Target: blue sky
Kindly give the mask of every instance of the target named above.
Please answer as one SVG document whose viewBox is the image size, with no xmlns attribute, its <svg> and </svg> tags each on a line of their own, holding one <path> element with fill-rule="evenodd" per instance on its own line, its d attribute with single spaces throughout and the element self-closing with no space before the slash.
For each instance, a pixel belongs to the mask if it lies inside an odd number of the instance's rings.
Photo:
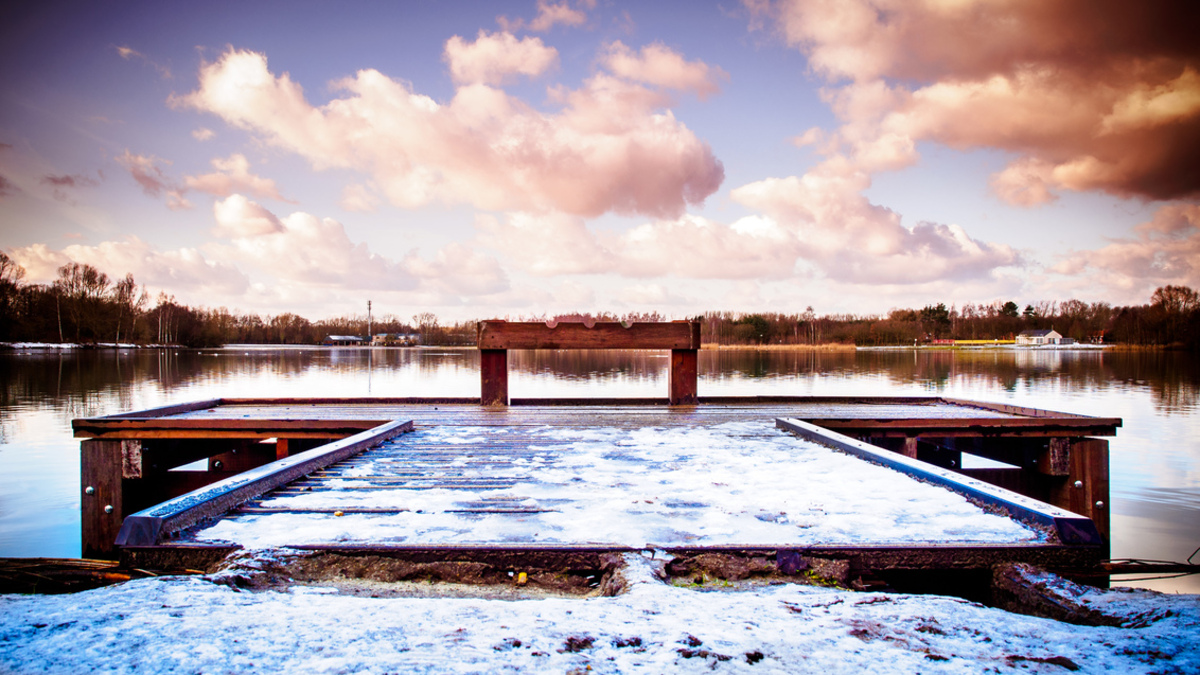
<svg viewBox="0 0 1200 675">
<path fill-rule="evenodd" d="M 43 3 L 2 11 L 0 34 L 0 248 L 26 268 L 28 282 L 47 282 L 65 261 L 86 262 L 192 304 L 263 313 L 296 312 L 313 318 L 362 313 L 369 298 L 379 314 L 436 313 L 448 319 L 527 316 L 566 311 L 652 311 L 679 318 L 708 310 L 874 314 L 908 306 L 1069 299 L 1141 304 L 1161 284 L 1200 285 L 1200 57 L 1194 44 L 1197 10 L 1169 1 L 1096 7 L 1084 2 L 817 0 L 631 3 L 582 0 L 532 0 L 519 2 L 181 3 Z"/>
</svg>

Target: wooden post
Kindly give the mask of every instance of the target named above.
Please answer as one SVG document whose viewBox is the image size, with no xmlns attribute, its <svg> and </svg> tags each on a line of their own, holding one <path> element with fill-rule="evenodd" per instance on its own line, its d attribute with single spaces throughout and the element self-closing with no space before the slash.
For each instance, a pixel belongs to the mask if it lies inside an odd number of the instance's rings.
<svg viewBox="0 0 1200 675">
<path fill-rule="evenodd" d="M 1072 438 L 1051 437 L 1049 440 L 1047 449 L 1038 454 L 1038 471 L 1043 474 L 1051 476 L 1066 476 L 1070 474 Z"/>
<path fill-rule="evenodd" d="M 288 457 L 289 453 L 288 438 L 277 438 L 276 443 L 276 460 Z"/>
<path fill-rule="evenodd" d="M 669 405 L 694 405 L 698 402 L 697 393 L 698 369 L 698 351 L 694 349 L 672 349 L 669 368 Z"/>
<path fill-rule="evenodd" d="M 509 401 L 508 390 L 508 372 L 507 349 L 480 349 L 481 396 L 481 404 L 489 406 L 507 406 Z"/>
<path fill-rule="evenodd" d="M 121 526 L 123 515 L 123 480 L 127 467 L 130 479 L 142 477 L 141 454 L 141 442 L 136 440 L 86 440 L 81 442 L 81 546 L 83 558 L 114 558 L 114 543 Z"/>
<path fill-rule="evenodd" d="M 1107 440 L 1088 438 L 1072 438 L 1070 443 L 1069 458 L 1069 473 L 1064 481 L 1051 492 L 1051 502 L 1057 506 L 1091 518 L 1105 541 L 1109 541 L 1110 536 L 1109 453 Z"/>
<path fill-rule="evenodd" d="M 902 454 L 907 457 L 917 459 L 918 455 L 918 445 L 919 439 L 916 437 L 906 437 L 904 440 L 903 450 Z"/>
</svg>

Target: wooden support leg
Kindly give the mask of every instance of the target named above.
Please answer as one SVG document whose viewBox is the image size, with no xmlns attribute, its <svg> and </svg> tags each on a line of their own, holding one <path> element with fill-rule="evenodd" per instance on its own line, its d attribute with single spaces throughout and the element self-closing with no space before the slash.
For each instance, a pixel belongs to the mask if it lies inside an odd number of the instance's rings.
<svg viewBox="0 0 1200 675">
<path fill-rule="evenodd" d="M 490 349 L 480 350 L 481 394 L 481 404 L 491 406 L 507 406 L 509 401 L 508 390 L 508 373 L 507 350 L 503 349 L 496 350 Z"/>
<path fill-rule="evenodd" d="M 669 372 L 669 405 L 695 405 L 698 401 L 697 393 L 698 373 L 698 351 L 694 349 L 672 349 L 671 354 Z"/>
<path fill-rule="evenodd" d="M 289 453 L 288 439 L 284 438 L 277 438 L 276 443 L 276 460 L 288 457 Z"/>
<path fill-rule="evenodd" d="M 86 440 L 81 442 L 81 546 L 83 558 L 115 558 L 114 543 L 122 522 L 123 514 L 123 479 L 127 468 L 131 479 L 142 478 L 141 442 L 134 440 Z"/>
<path fill-rule="evenodd" d="M 907 437 L 904 439 L 903 454 L 904 456 L 915 459 L 918 457 L 918 437 Z"/>
<path fill-rule="evenodd" d="M 1109 453 L 1107 441 L 1102 439 L 1082 438 L 1069 439 L 1068 476 L 1051 491 L 1051 502 L 1057 506 L 1091 518 L 1102 536 L 1107 542 L 1110 537 Z"/>
</svg>

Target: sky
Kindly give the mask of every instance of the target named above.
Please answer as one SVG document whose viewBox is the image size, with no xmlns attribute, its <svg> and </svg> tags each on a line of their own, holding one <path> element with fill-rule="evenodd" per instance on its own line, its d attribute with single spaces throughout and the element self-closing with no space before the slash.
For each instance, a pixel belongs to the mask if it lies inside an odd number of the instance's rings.
<svg viewBox="0 0 1200 675">
<path fill-rule="evenodd" d="M 26 269 L 26 282 L 47 283 L 67 261 L 86 263 L 187 304 L 263 314 L 295 312 L 311 319 L 372 313 L 406 318 L 428 311 L 448 320 L 531 317 L 564 312 L 651 312 L 679 319 L 707 311 L 873 314 L 930 304 L 1061 301 L 1143 304 L 1159 285 L 1200 286 L 1200 11 L 1193 2 L 1069 0 L 735 0 L 643 3 L 599 0 L 536 0 L 438 3 L 412 2 L 17 3 L 0 11 L 0 249 Z"/>
</svg>

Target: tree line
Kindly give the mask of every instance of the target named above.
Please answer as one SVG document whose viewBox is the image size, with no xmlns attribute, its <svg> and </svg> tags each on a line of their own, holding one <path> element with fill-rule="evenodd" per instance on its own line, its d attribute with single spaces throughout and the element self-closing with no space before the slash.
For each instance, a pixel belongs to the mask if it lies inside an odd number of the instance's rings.
<svg viewBox="0 0 1200 675">
<path fill-rule="evenodd" d="M 1087 303 L 1077 300 L 1035 302 L 1021 307 L 1014 301 L 946 306 L 943 302 L 918 309 L 895 309 L 885 315 L 817 314 L 811 306 L 801 313 L 758 313 L 710 312 L 691 318 L 701 323 L 702 343 L 733 345 L 799 345 L 848 344 L 870 346 L 922 344 L 945 339 L 1011 339 L 1025 329 L 1052 329 L 1077 341 L 1200 348 L 1200 294 L 1190 287 L 1169 285 L 1158 288 L 1145 305 L 1115 307 L 1103 302 Z M 82 344 L 125 343 L 205 347 L 226 344 L 318 344 L 331 335 L 368 335 L 368 317 L 364 314 L 312 321 L 291 312 L 265 316 L 183 305 L 163 292 L 154 298 L 129 275 L 114 280 L 90 265 L 72 262 L 58 268 L 56 280 L 48 284 L 25 284 L 25 270 L 0 250 L 0 341 L 67 342 Z M 417 334 L 424 345 L 472 345 L 475 339 L 475 321 L 443 324 L 432 312 L 422 312 L 406 320 L 391 314 L 372 318 L 370 333 Z M 567 313 L 516 318 L 520 320 L 581 321 L 668 321 L 657 312 L 618 314 Z"/>
</svg>

